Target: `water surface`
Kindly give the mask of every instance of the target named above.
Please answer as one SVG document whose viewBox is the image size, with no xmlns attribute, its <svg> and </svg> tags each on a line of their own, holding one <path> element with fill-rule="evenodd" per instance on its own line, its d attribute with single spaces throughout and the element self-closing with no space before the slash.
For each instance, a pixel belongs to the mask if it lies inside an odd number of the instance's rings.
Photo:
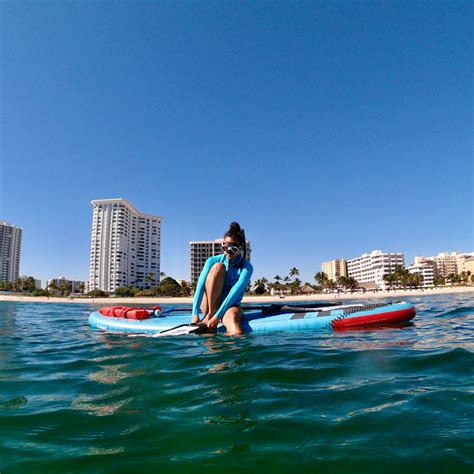
<svg viewBox="0 0 474 474">
<path fill-rule="evenodd" d="M 242 336 L 133 337 L 89 329 L 86 316 L 96 307 L 82 304 L 18 303 L 0 302 L 0 472 L 139 472 L 157 470 L 161 472 L 287 472 L 292 469 L 307 472 L 426 472 L 473 473 L 474 462 L 474 296 L 470 294 L 408 297 L 419 309 L 414 324 L 401 328 L 344 332 L 250 334 Z"/>
</svg>

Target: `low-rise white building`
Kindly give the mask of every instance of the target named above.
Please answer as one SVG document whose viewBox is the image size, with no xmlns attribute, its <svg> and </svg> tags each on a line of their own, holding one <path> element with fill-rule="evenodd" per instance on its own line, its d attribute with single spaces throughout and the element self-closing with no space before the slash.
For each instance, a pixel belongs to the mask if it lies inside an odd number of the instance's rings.
<svg viewBox="0 0 474 474">
<path fill-rule="evenodd" d="M 71 289 L 71 293 L 83 293 L 85 290 L 85 281 L 78 281 L 70 280 L 62 276 L 47 280 L 46 285 L 46 290 L 49 290 L 51 285 L 56 286 L 59 290 L 64 284 L 69 285 Z"/>
<path fill-rule="evenodd" d="M 347 268 L 348 276 L 353 278 L 359 283 L 375 283 L 379 288 L 384 289 L 389 288 L 383 277 L 393 272 L 397 266 L 405 267 L 404 258 L 404 253 L 386 252 L 379 250 L 375 250 L 370 253 L 366 253 L 359 257 L 353 259 L 347 260 Z"/>
<path fill-rule="evenodd" d="M 433 264 L 434 272 L 434 277 L 439 276 L 446 277 L 451 274 L 459 274 L 464 271 L 465 261 L 474 256 L 474 252 L 469 253 L 451 252 L 452 253 L 443 252 L 435 256 L 427 257 L 419 257 Z"/>
<path fill-rule="evenodd" d="M 410 273 L 415 274 L 421 275 L 422 279 L 421 287 L 424 288 L 432 287 L 434 284 L 435 271 L 433 262 L 421 256 L 417 256 L 415 259 L 414 264 L 410 265 L 407 269 Z"/>
</svg>

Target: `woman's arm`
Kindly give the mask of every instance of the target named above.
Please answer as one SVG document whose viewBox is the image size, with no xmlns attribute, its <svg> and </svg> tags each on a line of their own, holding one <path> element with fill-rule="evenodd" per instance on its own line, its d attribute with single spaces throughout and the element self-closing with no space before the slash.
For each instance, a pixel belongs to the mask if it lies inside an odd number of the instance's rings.
<svg viewBox="0 0 474 474">
<path fill-rule="evenodd" d="M 215 262 L 215 257 L 210 257 L 206 262 L 202 270 L 199 278 L 197 284 L 194 297 L 192 311 L 193 319 L 195 315 L 199 321 L 200 307 L 204 295 L 205 285 L 206 279 L 209 272 Z"/>
<path fill-rule="evenodd" d="M 251 264 L 247 263 L 241 272 L 239 278 L 215 314 L 220 321 L 225 313 L 229 308 L 235 304 L 240 303 L 246 288 L 250 281 L 253 272 L 253 268 Z"/>
</svg>

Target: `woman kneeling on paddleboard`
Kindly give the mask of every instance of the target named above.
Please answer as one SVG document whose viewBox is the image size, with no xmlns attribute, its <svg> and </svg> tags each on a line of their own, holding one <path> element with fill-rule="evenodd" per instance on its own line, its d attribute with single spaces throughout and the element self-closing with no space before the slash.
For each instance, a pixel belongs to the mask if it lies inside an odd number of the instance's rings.
<svg viewBox="0 0 474 474">
<path fill-rule="evenodd" d="M 246 258 L 246 243 L 245 234 L 238 223 L 232 222 L 229 229 L 224 236 L 222 247 L 224 254 L 211 257 L 206 261 L 198 281 L 194 298 L 192 323 L 201 323 L 213 331 L 221 321 L 230 334 L 239 334 L 243 332 L 240 323 L 243 312 L 241 302 L 246 288 L 253 272 L 253 267 Z M 199 309 L 203 314 L 203 320 L 199 316 Z"/>
</svg>

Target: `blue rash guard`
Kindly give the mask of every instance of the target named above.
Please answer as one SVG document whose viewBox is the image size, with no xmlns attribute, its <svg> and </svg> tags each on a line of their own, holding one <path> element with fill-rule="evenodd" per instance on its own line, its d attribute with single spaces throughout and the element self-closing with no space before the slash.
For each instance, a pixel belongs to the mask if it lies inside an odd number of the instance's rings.
<svg viewBox="0 0 474 474">
<path fill-rule="evenodd" d="M 194 298 L 192 314 L 199 315 L 200 311 L 200 306 L 204 295 L 206 279 L 212 267 L 215 263 L 224 263 L 226 270 L 226 277 L 221 298 L 221 304 L 215 314 L 221 321 L 225 313 L 229 308 L 240 303 L 244 295 L 245 290 L 250 280 L 253 270 L 252 265 L 245 259 L 242 263 L 243 257 L 241 256 L 237 257 L 230 261 L 225 254 L 215 256 L 211 257 L 206 261 L 198 281 Z"/>
</svg>

